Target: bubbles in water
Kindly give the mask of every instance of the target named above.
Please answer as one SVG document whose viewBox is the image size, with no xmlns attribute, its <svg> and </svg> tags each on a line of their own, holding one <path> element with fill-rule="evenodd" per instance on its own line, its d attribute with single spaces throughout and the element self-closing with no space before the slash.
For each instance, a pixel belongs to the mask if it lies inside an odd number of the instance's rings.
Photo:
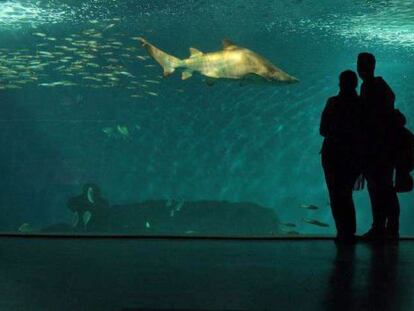
<svg viewBox="0 0 414 311">
<path fill-rule="evenodd" d="M 0 4 L 0 24 L 2 27 L 7 26 L 14 28 L 18 28 L 26 25 L 30 25 L 34 26 L 38 24 L 47 23 L 56 23 L 62 20 L 63 15 L 65 14 L 64 11 L 55 10 L 51 9 L 44 9 L 39 7 L 39 2 L 34 3 L 32 2 L 22 3 L 24 2 L 11 1 L 7 1 Z"/>
</svg>

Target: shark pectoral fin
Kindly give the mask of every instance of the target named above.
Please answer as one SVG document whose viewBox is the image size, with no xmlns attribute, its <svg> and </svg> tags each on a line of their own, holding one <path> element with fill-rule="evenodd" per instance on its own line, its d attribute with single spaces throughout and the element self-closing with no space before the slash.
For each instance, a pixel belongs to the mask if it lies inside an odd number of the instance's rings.
<svg viewBox="0 0 414 311">
<path fill-rule="evenodd" d="M 164 68 L 163 75 L 165 77 L 167 77 L 171 75 L 174 71 L 174 69 L 168 68 Z"/>
<path fill-rule="evenodd" d="M 188 70 L 184 71 L 182 73 L 182 80 L 185 80 L 191 77 L 192 76 L 192 72 Z"/>
<path fill-rule="evenodd" d="M 204 55 L 202 54 L 204 53 L 199 50 L 195 48 L 190 47 L 189 49 L 190 51 L 190 57 L 200 56 Z"/>
</svg>

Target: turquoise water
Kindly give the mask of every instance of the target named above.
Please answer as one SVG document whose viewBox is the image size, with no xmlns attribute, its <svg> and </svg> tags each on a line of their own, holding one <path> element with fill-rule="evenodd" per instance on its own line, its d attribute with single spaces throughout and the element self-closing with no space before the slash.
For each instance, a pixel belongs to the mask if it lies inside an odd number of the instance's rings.
<svg viewBox="0 0 414 311">
<path fill-rule="evenodd" d="M 104 196 L 113 206 L 155 199 L 168 202 L 213 201 L 250 202 L 273 210 L 281 223 L 293 223 L 296 227 L 279 225 L 276 231 L 282 234 L 291 230 L 304 234 L 333 234 L 334 230 L 319 155 L 322 140 L 318 133 L 320 116 L 327 98 L 337 93 L 337 76 L 344 69 L 355 69 L 356 55 L 362 51 L 373 52 L 377 58 L 377 73 L 387 80 L 397 95 L 396 106 L 405 113 L 412 129 L 413 110 L 410 105 L 414 96 L 414 7 L 410 1 L 126 1 L 4 1 L 0 3 L 0 92 L 1 162 L 0 231 L 15 231 L 23 222 L 37 228 L 60 222 L 71 222 L 73 216 L 66 207 L 66 199 L 79 193 L 84 183 L 92 181 L 100 185 Z M 161 67 L 137 44 L 139 35 L 173 56 L 188 58 L 190 46 L 205 52 L 221 50 L 221 39 L 227 38 L 258 53 L 301 81 L 297 84 L 276 86 L 268 84 L 242 85 L 222 80 L 209 87 L 200 74 L 182 82 L 180 72 L 163 79 Z M 402 208 L 401 234 L 414 235 L 412 221 L 414 214 L 412 193 L 399 196 Z M 356 195 L 359 233 L 367 230 L 371 221 L 368 197 L 365 191 Z M 330 226 L 326 228 L 309 224 L 304 220 L 317 220 Z M 319 209 L 307 209 L 300 205 L 315 205 Z"/>
</svg>

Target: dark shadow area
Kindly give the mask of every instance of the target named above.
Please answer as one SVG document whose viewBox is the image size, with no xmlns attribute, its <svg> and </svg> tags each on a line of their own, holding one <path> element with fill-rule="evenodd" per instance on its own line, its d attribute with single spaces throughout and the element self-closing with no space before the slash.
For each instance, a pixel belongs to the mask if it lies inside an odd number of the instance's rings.
<svg viewBox="0 0 414 311">
<path fill-rule="evenodd" d="M 90 311 L 151 310 L 341 310 L 409 311 L 413 309 L 412 282 L 414 267 L 414 241 L 403 241 L 396 247 L 389 245 L 377 248 L 362 244 L 350 249 L 337 249 L 332 240 L 233 241 L 181 240 L 164 239 L 154 240 L 132 239 L 25 239 L 1 238 L 0 242 L 1 266 L 0 289 L 3 293 L 0 305 L 1 310 L 86 310 Z"/>
<path fill-rule="evenodd" d="M 326 311 L 341 310 L 355 310 L 357 303 L 356 299 L 357 291 L 354 287 L 356 286 L 355 277 L 355 261 L 356 245 L 338 245 L 333 263 L 332 271 L 327 284 L 326 303 Z"/>
<path fill-rule="evenodd" d="M 337 247 L 337 251 L 332 270 L 327 287 L 326 300 L 326 310 L 382 310 L 386 311 L 397 310 L 405 310 L 413 304 L 412 289 L 411 272 L 405 270 L 406 267 L 404 261 L 401 261 L 401 253 L 406 254 L 405 244 L 401 249 L 396 243 L 385 244 L 377 243 L 372 244 L 353 245 L 347 246 L 341 245 Z"/>
<path fill-rule="evenodd" d="M 407 298 L 412 299 L 412 288 L 410 285 L 409 275 L 401 274 L 399 255 L 399 249 L 398 245 L 378 245 L 372 244 L 366 246 L 370 254 L 370 265 L 366 277 L 367 289 L 360 291 L 362 293 L 360 310 L 382 310 L 386 311 L 397 310 L 405 310 Z"/>
</svg>

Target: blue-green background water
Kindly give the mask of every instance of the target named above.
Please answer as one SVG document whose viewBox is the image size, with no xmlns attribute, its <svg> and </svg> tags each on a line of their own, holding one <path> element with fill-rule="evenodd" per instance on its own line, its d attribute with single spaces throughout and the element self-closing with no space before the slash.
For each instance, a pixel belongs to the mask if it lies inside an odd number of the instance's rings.
<svg viewBox="0 0 414 311">
<path fill-rule="evenodd" d="M 148 199 L 249 201 L 274 209 L 282 221 L 295 223 L 299 232 L 305 234 L 333 234 L 334 230 L 319 155 L 322 140 L 318 133 L 320 116 L 327 98 L 337 93 L 337 76 L 344 69 L 355 69 L 356 55 L 362 51 L 373 52 L 377 58 L 377 74 L 384 77 L 396 93 L 396 105 L 407 115 L 409 128 L 413 127 L 414 69 L 414 7 L 411 1 L 103 1 L 4 1 L 0 3 L 0 87 L 0 123 L 1 159 L 0 230 L 15 230 L 24 222 L 40 226 L 72 219 L 65 206 L 67 198 L 78 193 L 85 182 L 94 181 L 100 185 L 105 196 L 112 204 L 144 201 Z M 161 68 L 137 45 L 136 36 L 142 36 L 169 53 L 181 58 L 189 57 L 188 47 L 195 47 L 205 52 L 221 49 L 221 39 L 227 38 L 264 56 L 301 81 L 297 84 L 286 86 L 246 85 L 224 82 L 208 87 L 199 75 L 182 82 L 179 73 L 163 80 Z M 413 235 L 414 198 L 412 193 L 400 195 L 402 209 L 401 232 L 405 235 Z M 365 231 L 372 221 L 366 191 L 356 194 L 359 233 Z M 329 228 L 322 228 L 303 223 L 305 217 L 331 224 Z M 75 33 L 74 40 L 97 41 L 84 46 L 73 46 L 73 41 L 65 40 Z M 73 81 L 73 86 L 50 86 L 56 81 Z M 315 211 L 300 208 L 300 204 L 314 204 L 320 208 Z M 82 58 L 81 70 L 71 67 Z M 83 79 L 97 76 L 101 81 Z M 112 73 L 117 80 L 108 80 Z M 95 57 L 88 60 L 87 53 Z M 66 46 L 69 50 L 55 46 Z"/>
</svg>

